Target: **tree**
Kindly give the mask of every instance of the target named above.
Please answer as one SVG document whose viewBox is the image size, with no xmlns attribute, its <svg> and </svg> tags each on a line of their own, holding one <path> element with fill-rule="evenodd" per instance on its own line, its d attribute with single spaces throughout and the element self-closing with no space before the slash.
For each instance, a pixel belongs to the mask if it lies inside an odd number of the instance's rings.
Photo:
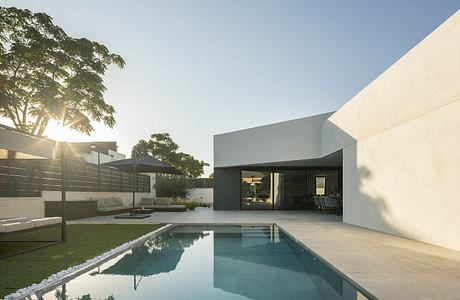
<svg viewBox="0 0 460 300">
<path fill-rule="evenodd" d="M 116 123 L 113 115 L 115 111 L 113 107 L 105 102 L 103 95 L 106 89 L 102 77 L 110 64 L 123 68 L 125 63 L 121 56 L 110 52 L 105 45 L 83 38 L 73 38 L 67 35 L 62 28 L 53 24 L 51 17 L 44 13 L 34 13 L 28 10 L 13 7 L 7 8 L 0 6 L 0 115 L 11 120 L 16 128 L 21 131 L 42 136 L 51 118 L 57 121 L 61 124 L 89 135 L 94 129 L 90 121 L 101 122 L 111 127 Z"/>
<path fill-rule="evenodd" d="M 179 198 L 186 199 L 189 193 L 189 190 L 187 182 L 185 178 L 162 176 L 156 176 L 155 189 L 157 197 L 168 197 Z"/>
<path fill-rule="evenodd" d="M 140 140 L 132 149 L 132 156 L 135 157 L 138 155 L 150 155 L 180 170 L 188 176 L 193 178 L 201 176 L 204 172 L 204 166 L 209 166 L 206 162 L 195 159 L 192 155 L 181 152 L 179 152 L 179 147 L 172 139 L 168 133 L 157 133 L 151 135 L 149 140 Z"/>
</svg>

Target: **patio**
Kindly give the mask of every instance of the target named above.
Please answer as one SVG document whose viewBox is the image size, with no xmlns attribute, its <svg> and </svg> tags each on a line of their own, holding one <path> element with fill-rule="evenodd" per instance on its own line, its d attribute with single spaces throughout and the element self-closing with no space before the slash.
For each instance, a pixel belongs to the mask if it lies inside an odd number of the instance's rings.
<svg viewBox="0 0 460 300">
<path fill-rule="evenodd" d="M 131 224 L 154 223 L 175 223 L 182 224 L 211 223 L 246 224 L 275 223 L 298 241 L 302 243 L 356 283 L 380 299 L 457 299 L 460 292 L 460 253 L 455 251 L 412 240 L 398 237 L 342 223 L 338 216 L 306 211 L 215 211 L 208 209 L 199 209 L 182 213 L 166 212 L 156 212 L 149 218 L 138 220 L 125 220 L 115 219 L 111 216 L 103 216 L 77 220 L 70 222 L 76 224 Z"/>
</svg>

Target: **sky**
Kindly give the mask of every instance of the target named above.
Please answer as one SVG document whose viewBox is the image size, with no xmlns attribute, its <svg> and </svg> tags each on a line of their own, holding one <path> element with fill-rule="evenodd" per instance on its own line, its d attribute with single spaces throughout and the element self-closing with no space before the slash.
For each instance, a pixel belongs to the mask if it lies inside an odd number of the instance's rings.
<svg viewBox="0 0 460 300">
<path fill-rule="evenodd" d="M 101 124 L 95 124 L 96 131 L 90 136 L 69 134 L 53 125 L 47 133 L 51 138 L 85 141 L 116 140 L 119 146 L 119 151 L 129 155 L 131 147 L 141 139 L 146 139 L 153 133 L 168 132 L 183 151 L 209 163 L 205 175 L 212 173 L 213 153 L 213 135 L 217 134 L 336 110 L 357 93 L 460 8 L 460 0 L 319 0 L 315 1 L 277 0 L 223 0 L 104 1 L 84 0 L 74 1 L 54 0 L 0 1 L 0 5 L 27 8 L 35 12 L 45 12 L 71 36 L 88 38 L 104 44 L 113 52 L 120 54 L 127 63 L 125 69 L 110 68 L 105 77 L 107 89 L 105 101 L 115 107 L 117 124 L 111 129 Z"/>
</svg>

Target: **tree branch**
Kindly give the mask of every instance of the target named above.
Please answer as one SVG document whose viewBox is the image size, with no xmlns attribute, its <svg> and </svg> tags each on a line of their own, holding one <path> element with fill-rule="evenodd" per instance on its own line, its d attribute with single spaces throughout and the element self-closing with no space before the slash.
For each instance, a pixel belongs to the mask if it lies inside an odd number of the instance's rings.
<svg viewBox="0 0 460 300">
<path fill-rule="evenodd" d="M 35 122 L 32 128 L 31 133 L 34 134 L 35 134 L 42 119 L 42 115 L 40 114 L 35 121 Z"/>
<path fill-rule="evenodd" d="M 47 126 L 50 119 L 51 118 L 48 117 L 44 118 L 41 124 L 37 133 L 35 134 L 38 136 L 42 136 Z"/>
<path fill-rule="evenodd" d="M 27 112 L 28 108 L 29 100 L 26 100 L 25 105 L 24 103 L 24 108 L 22 112 L 22 122 L 23 124 L 27 124 Z"/>
</svg>

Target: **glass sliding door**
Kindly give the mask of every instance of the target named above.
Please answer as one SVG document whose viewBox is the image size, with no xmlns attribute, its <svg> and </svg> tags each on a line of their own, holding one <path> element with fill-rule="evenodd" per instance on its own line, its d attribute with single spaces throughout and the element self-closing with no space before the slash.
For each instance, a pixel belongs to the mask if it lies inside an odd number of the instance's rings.
<svg viewBox="0 0 460 300">
<path fill-rule="evenodd" d="M 308 205 L 306 199 L 306 187 L 305 170 L 287 170 L 285 171 L 275 171 L 273 174 L 273 188 L 274 209 L 307 209 Z"/>
<path fill-rule="evenodd" d="M 273 209 L 272 194 L 272 173 L 268 171 L 245 171 L 243 170 L 241 174 L 241 209 L 245 210 L 258 209 Z"/>
<path fill-rule="evenodd" d="M 262 209 L 295 210 L 305 210 L 316 209 L 314 200 L 314 196 L 327 196 L 337 199 L 341 204 L 341 178 L 340 169 L 324 168 L 310 168 L 288 169 L 276 168 L 278 169 L 254 170 L 241 170 L 241 209 L 246 210 Z"/>
</svg>

